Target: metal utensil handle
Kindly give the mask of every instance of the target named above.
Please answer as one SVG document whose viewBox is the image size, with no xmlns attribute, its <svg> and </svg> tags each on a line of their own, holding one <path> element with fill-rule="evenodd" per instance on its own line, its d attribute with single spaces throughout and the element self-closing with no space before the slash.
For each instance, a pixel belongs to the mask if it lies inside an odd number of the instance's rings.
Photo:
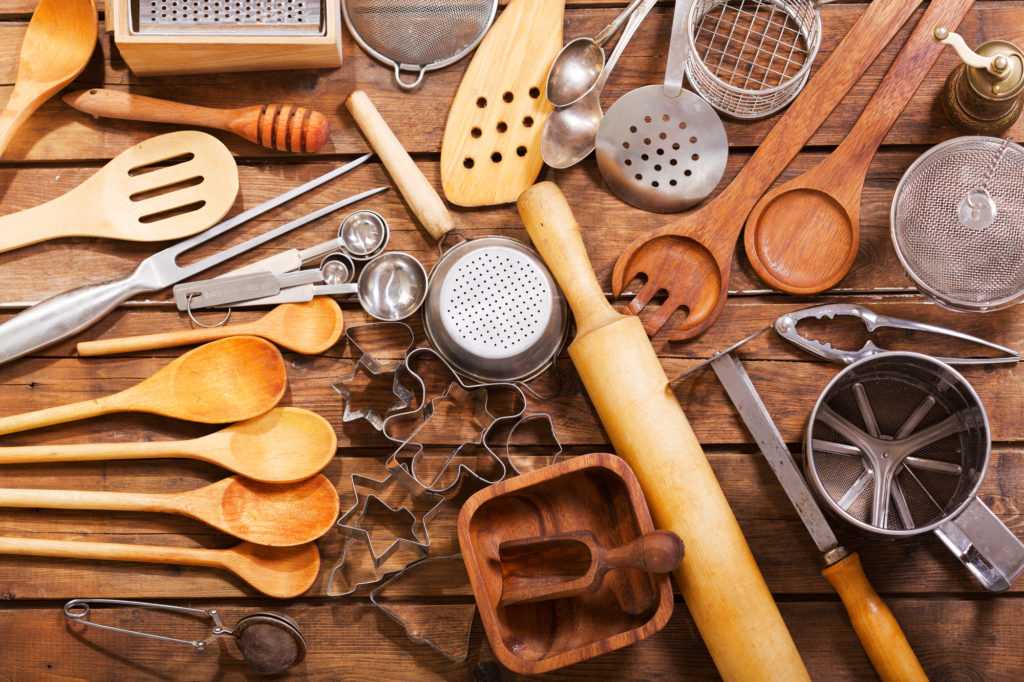
<svg viewBox="0 0 1024 682">
<path fill-rule="evenodd" d="M 630 15 L 629 20 L 623 32 L 609 56 L 609 57 L 592 91 L 600 94 L 623 52 L 646 17 L 656 4 L 657 0 L 643 0 L 643 4 Z"/>
<path fill-rule="evenodd" d="M 621 12 L 603 29 L 594 37 L 594 42 L 599 46 L 603 46 L 622 26 L 633 14 L 636 9 L 644 0 L 634 0 Z"/>
<path fill-rule="evenodd" d="M 673 98 L 678 97 L 682 92 L 687 60 L 691 47 L 691 40 L 687 27 L 688 16 L 692 5 L 692 0 L 676 0 L 673 18 L 668 58 L 664 82 L 664 95 Z"/>
<path fill-rule="evenodd" d="M 100 605 L 123 606 L 171 612 L 209 620 L 213 623 L 211 637 L 231 633 L 223 625 L 216 611 L 178 606 L 117 599 L 73 599 L 65 604 L 63 611 L 66 618 L 86 626 L 113 632 L 167 642 L 187 645 L 199 651 L 204 651 L 210 638 L 203 640 L 186 640 L 158 634 L 139 631 L 95 622 L 89 619 L 92 605 Z"/>
<path fill-rule="evenodd" d="M 968 569 L 977 580 L 989 591 L 1000 592 L 1007 590 L 1013 581 L 1024 569 L 1024 545 L 980 499 L 975 497 L 958 517 L 946 521 L 934 532 Z"/>
</svg>

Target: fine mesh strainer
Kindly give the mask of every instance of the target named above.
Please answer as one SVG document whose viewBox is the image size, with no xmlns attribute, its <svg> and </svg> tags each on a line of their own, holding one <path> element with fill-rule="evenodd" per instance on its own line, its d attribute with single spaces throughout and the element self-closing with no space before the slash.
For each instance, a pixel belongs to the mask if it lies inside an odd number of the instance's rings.
<svg viewBox="0 0 1024 682">
<path fill-rule="evenodd" d="M 985 137 L 962 137 L 947 141 L 929 150 L 912 164 L 898 185 L 891 211 L 892 238 L 896 252 L 908 275 L 920 289 L 941 304 L 956 310 L 982 312 L 1004 308 L 1020 300 L 1024 293 L 1024 149 L 1008 140 Z"/>
<path fill-rule="evenodd" d="M 393 67 L 395 80 L 400 87 L 407 90 L 413 89 L 420 85 L 426 72 L 442 68 L 460 60 L 477 46 L 494 20 L 498 4 L 497 0 L 344 0 L 342 4 L 344 20 L 350 32 L 362 48 L 374 58 Z M 413 72 L 416 76 L 412 82 L 403 80 L 402 71 Z"/>
<path fill-rule="evenodd" d="M 429 292 L 424 308 L 424 325 L 427 338 L 442 357 L 456 369 L 470 378 L 486 383 L 531 380 L 553 363 L 565 342 L 569 324 L 567 305 L 548 270 L 536 253 L 518 241 L 502 237 L 483 237 L 458 244 L 443 255 L 431 273 Z"/>
<path fill-rule="evenodd" d="M 132 0 L 131 6 L 134 32 L 147 35 L 221 34 L 228 35 L 321 35 L 325 32 L 324 0 Z"/>
<path fill-rule="evenodd" d="M 926 355 L 903 352 L 884 352 L 848 366 L 830 382 L 812 410 L 805 443 L 805 465 L 810 483 L 834 513 L 863 530 L 891 537 L 908 537 L 934 531 L 988 590 L 1003 591 L 1024 568 L 1024 546 L 976 495 L 986 472 L 990 451 L 990 432 L 986 411 L 971 385 L 951 367 Z"/>
</svg>

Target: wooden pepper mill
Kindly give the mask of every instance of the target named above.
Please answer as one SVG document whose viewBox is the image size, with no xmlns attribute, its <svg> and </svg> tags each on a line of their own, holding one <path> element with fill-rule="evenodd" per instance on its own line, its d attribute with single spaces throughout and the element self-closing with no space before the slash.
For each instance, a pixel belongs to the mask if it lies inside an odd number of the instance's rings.
<svg viewBox="0 0 1024 682">
<path fill-rule="evenodd" d="M 935 39 L 954 48 L 963 62 L 948 77 L 941 98 L 942 106 L 951 122 L 963 130 L 981 135 L 999 135 L 1011 127 L 1019 117 L 1024 106 L 1024 52 L 1010 41 L 994 40 L 982 44 L 977 51 L 971 50 L 961 36 L 943 27 L 935 28 Z"/>
</svg>

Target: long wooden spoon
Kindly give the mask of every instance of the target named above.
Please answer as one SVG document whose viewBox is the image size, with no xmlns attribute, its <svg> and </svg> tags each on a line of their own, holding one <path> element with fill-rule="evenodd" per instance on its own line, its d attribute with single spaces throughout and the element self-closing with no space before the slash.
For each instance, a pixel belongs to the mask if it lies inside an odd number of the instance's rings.
<svg viewBox="0 0 1024 682">
<path fill-rule="evenodd" d="M 332 483 L 321 474 L 302 482 L 286 485 L 265 484 L 238 477 L 231 477 L 188 492 L 159 494 L 35 489 L 0 489 L 0 507 L 9 508 L 56 509 L 148 512 L 187 516 L 242 540 L 265 546 L 286 547 L 301 545 L 316 540 L 333 527 L 339 512 L 339 496 Z"/>
<path fill-rule="evenodd" d="M 287 388 L 287 374 L 283 359 L 278 349 L 267 341 L 257 337 L 243 336 L 215 341 L 187 352 L 135 386 L 112 395 L 18 415 L 0 418 L 0 435 L 59 424 L 117 412 L 138 412 L 156 414 L 195 422 L 217 424 L 245 420 L 265 413 L 277 405 Z"/>
<path fill-rule="evenodd" d="M 204 342 L 233 336 L 250 335 L 264 338 L 285 349 L 304 354 L 313 355 L 323 353 L 337 343 L 344 329 L 344 319 L 342 310 L 336 301 L 325 295 L 304 303 L 293 303 L 279 305 L 261 318 L 249 323 L 209 328 L 202 328 L 129 337 L 81 342 L 76 346 L 80 356 L 97 356 L 151 350 Z"/>
<path fill-rule="evenodd" d="M 263 483 L 292 483 L 304 480 L 320 472 L 336 456 L 337 440 L 333 427 L 321 416 L 311 411 L 293 407 L 283 407 L 200 438 L 175 441 L 151 441 L 132 443 L 97 443 L 6 447 L 0 448 L 0 464 L 17 464 L 179 458 L 202 461 L 219 466 L 232 472 Z"/>
<path fill-rule="evenodd" d="M 48 99 L 78 76 L 87 64 L 97 42 L 98 28 L 95 0 L 39 0 L 23 40 L 14 89 L 0 117 L 0 156 L 5 151 L 9 143 L 23 123 Z"/>
<path fill-rule="evenodd" d="M 745 252 L 759 277 L 775 289 L 795 294 L 813 294 L 831 288 L 846 276 L 855 261 L 859 249 L 861 195 L 868 170 L 877 150 L 945 48 L 932 37 L 935 27 L 946 26 L 954 31 L 975 2 L 971 0 L 946 0 L 933 3 L 915 29 L 849 135 L 827 159 L 806 173 L 774 189 L 763 197 L 747 219 L 744 238 Z"/>
<path fill-rule="evenodd" d="M 227 549 L 210 549 L 37 539 L 6 537 L 0 537 L 0 554 L 110 561 L 119 561 L 211 567 L 226 570 L 235 574 L 259 591 L 274 598 L 293 598 L 306 592 L 316 580 L 320 566 L 320 553 L 314 543 L 295 547 L 279 548 L 243 543 Z"/>
</svg>

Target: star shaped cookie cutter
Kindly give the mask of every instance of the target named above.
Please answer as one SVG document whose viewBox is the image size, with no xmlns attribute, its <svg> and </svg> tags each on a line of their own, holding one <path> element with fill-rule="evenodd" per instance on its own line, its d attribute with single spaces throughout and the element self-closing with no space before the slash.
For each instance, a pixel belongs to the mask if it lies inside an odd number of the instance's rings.
<svg viewBox="0 0 1024 682">
<path fill-rule="evenodd" d="M 343 424 L 363 420 L 378 431 L 382 430 L 386 417 L 409 407 L 412 401 L 413 395 L 401 382 L 398 370 L 404 362 L 400 362 L 388 369 L 369 352 L 364 350 L 359 341 L 359 337 L 372 332 L 388 329 L 402 330 L 408 335 L 408 342 L 401 347 L 404 357 L 415 342 L 414 332 L 408 324 L 401 322 L 377 322 L 346 329 L 345 340 L 360 355 L 350 376 L 331 386 L 344 400 Z M 374 408 L 353 406 L 356 401 L 349 385 L 355 381 L 359 374 L 366 374 L 372 381 L 388 375 L 392 375 L 392 390 L 395 400 L 382 413 Z"/>
</svg>

